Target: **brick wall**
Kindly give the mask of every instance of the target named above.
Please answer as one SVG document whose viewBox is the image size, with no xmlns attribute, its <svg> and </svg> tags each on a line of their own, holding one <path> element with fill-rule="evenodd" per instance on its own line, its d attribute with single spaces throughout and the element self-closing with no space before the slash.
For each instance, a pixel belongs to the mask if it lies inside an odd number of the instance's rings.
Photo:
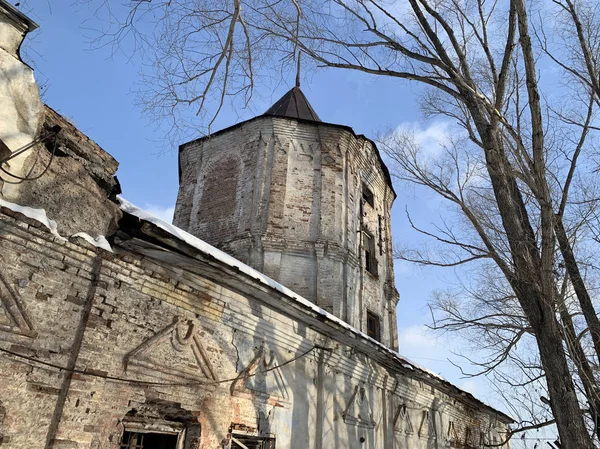
<svg viewBox="0 0 600 449">
<path fill-rule="evenodd" d="M 176 422 L 188 428 L 187 449 L 224 447 L 232 424 L 260 434 L 276 436 L 278 449 L 314 447 L 320 429 L 323 447 L 373 448 L 390 447 L 394 438 L 394 407 L 398 398 L 410 404 L 411 419 L 416 422 L 422 410 L 437 407 L 441 429 L 451 415 L 461 425 L 477 421 L 485 428 L 494 415 L 456 400 L 426 384 L 380 366 L 344 342 L 331 339 L 252 296 L 226 286 L 227 273 L 204 276 L 181 268 L 174 260 L 156 259 L 131 251 L 123 244 L 111 253 L 88 246 L 82 241 L 65 242 L 53 236 L 35 222 L 4 209 L 0 210 L 0 348 L 24 357 L 0 353 L 0 432 L 2 448 L 44 447 L 63 448 L 116 448 L 126 426 L 132 419 L 146 422 Z M 306 352 L 317 343 L 333 350 L 314 351 L 287 365 L 283 363 Z M 408 448 L 426 447 L 427 441 L 417 435 L 410 435 Z M 76 372 L 62 371 L 38 362 L 73 368 Z M 357 420 L 359 410 L 370 410 L 369 419 Z M 234 381 L 242 373 L 255 375 Z M 355 394 L 364 387 L 364 398 Z M 264 368 L 284 365 L 269 372 Z M 443 401 L 448 410 L 436 406 Z"/>
<path fill-rule="evenodd" d="M 382 342 L 397 348 L 395 309 L 398 297 L 394 287 L 393 266 L 391 251 L 390 210 L 394 197 L 373 144 L 345 127 L 273 117 L 258 117 L 204 139 L 181 146 L 180 154 L 181 180 L 175 216 L 175 224 L 244 261 L 358 328 L 366 332 L 366 309 L 381 317 Z M 375 238 L 376 248 L 374 256 L 378 266 L 377 275 L 372 276 L 364 270 L 365 264 L 361 229 L 368 231 Z M 374 196 L 374 204 L 361 207 L 363 183 L 368 185 Z"/>
</svg>

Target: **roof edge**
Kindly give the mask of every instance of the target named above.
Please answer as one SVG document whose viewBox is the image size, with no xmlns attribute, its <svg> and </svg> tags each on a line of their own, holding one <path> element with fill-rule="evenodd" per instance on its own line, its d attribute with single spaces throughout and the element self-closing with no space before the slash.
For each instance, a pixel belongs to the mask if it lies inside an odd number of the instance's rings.
<svg viewBox="0 0 600 449">
<path fill-rule="evenodd" d="M 145 222 L 161 230 L 180 243 L 202 254 L 208 259 L 230 268 L 246 277 L 249 282 L 259 283 L 278 292 L 309 312 L 319 314 L 319 322 L 328 322 L 336 328 L 340 328 L 340 332 L 353 334 L 356 340 L 373 349 L 373 354 L 380 354 L 394 363 L 398 364 L 398 369 L 407 365 L 414 372 L 422 373 L 429 382 L 438 384 L 450 395 L 474 404 L 494 413 L 503 423 L 510 424 L 516 422 L 512 417 L 478 399 L 470 393 L 466 392 L 440 376 L 404 357 L 399 353 L 366 335 L 346 322 L 328 312 L 274 280 L 264 274 L 172 224 L 167 223 L 141 209 L 119 196 L 120 208 L 124 213 L 136 218 L 140 223 Z"/>
<path fill-rule="evenodd" d="M 25 14 L 19 10 L 14 6 L 5 0 L 0 0 L 0 8 L 2 8 L 6 11 L 8 16 L 14 21 L 18 20 L 27 26 L 27 32 L 33 31 L 39 27 L 39 25 Z"/>
<path fill-rule="evenodd" d="M 293 117 L 285 117 L 266 114 L 261 114 L 222 129 L 210 134 L 200 137 L 179 145 L 178 150 L 179 156 L 186 147 L 193 144 L 197 144 L 235 129 L 244 125 L 260 119 L 270 119 L 293 120 L 299 123 L 308 124 L 315 126 L 322 126 L 338 128 L 350 132 L 356 139 L 362 139 L 370 143 L 374 148 L 387 182 L 393 194 L 395 199 L 397 195 L 394 188 L 389 170 L 382 158 L 379 149 L 374 141 L 370 139 L 363 134 L 357 134 L 351 126 L 320 121 L 319 122 Z M 179 172 L 181 181 L 181 158 L 179 157 Z"/>
</svg>

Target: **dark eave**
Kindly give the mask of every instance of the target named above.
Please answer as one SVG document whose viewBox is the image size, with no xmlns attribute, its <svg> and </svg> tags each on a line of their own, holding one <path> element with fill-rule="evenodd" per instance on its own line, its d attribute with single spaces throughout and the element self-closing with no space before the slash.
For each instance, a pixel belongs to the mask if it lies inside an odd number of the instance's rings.
<svg viewBox="0 0 600 449">
<path fill-rule="evenodd" d="M 0 0 L 0 9 L 4 9 L 4 14 L 8 16 L 14 23 L 19 24 L 23 24 L 27 27 L 26 31 L 30 32 L 38 28 L 38 24 L 31 19 L 26 15 L 20 11 L 14 6 L 10 3 L 4 0 Z"/>
</svg>

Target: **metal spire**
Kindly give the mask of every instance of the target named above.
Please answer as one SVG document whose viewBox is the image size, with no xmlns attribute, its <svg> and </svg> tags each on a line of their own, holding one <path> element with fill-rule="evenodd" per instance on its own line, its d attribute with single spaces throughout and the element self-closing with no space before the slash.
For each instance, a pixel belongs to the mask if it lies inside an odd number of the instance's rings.
<svg viewBox="0 0 600 449">
<path fill-rule="evenodd" d="M 296 82 L 295 86 L 299 88 L 300 86 L 300 81 L 301 63 L 301 56 L 302 52 L 300 51 L 298 52 L 297 67 Z"/>
</svg>

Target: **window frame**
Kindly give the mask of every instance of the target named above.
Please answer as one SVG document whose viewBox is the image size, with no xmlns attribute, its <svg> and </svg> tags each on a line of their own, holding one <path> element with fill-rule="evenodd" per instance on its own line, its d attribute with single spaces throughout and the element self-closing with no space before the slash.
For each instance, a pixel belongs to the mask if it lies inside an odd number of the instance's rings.
<svg viewBox="0 0 600 449">
<path fill-rule="evenodd" d="M 231 447 L 233 447 L 233 443 L 236 443 L 238 446 L 241 445 L 244 447 L 244 442 L 239 439 L 250 439 L 257 440 L 257 442 L 261 444 L 262 448 L 261 449 L 276 449 L 276 437 L 268 437 L 239 432 L 235 432 L 231 434 Z"/>
<path fill-rule="evenodd" d="M 367 309 L 366 320 L 366 324 L 367 336 L 381 343 L 381 334 L 382 321 L 380 316 L 374 312 Z M 376 323 L 373 334 L 373 336 L 371 332 L 370 325 L 369 327 L 370 322 Z"/>
<path fill-rule="evenodd" d="M 361 192 L 361 198 L 363 202 L 369 204 L 372 208 L 376 207 L 374 205 L 374 195 L 373 191 L 369 187 L 366 182 L 362 181 Z"/>
<path fill-rule="evenodd" d="M 123 442 L 123 438 L 125 432 L 143 434 L 158 434 L 177 435 L 176 449 L 184 449 L 186 430 L 185 426 L 179 423 L 159 420 L 147 421 L 130 421 L 128 420 L 123 422 L 123 431 L 120 438 L 119 447 L 121 449 L 126 449 L 133 447 L 127 445 Z M 137 448 L 137 445 L 132 448 Z"/>
<path fill-rule="evenodd" d="M 378 262 L 377 258 L 376 249 L 375 239 L 374 235 L 365 229 L 363 232 L 363 252 L 365 260 L 364 268 L 367 272 L 376 277 L 378 277 Z"/>
</svg>

